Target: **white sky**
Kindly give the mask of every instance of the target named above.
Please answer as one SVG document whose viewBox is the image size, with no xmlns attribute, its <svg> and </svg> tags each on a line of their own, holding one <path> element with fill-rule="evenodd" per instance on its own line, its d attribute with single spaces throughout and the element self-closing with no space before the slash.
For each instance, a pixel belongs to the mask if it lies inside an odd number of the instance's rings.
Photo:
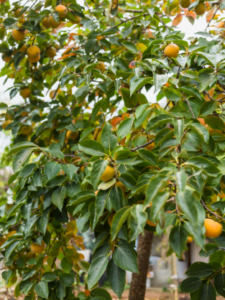
<svg viewBox="0 0 225 300">
<path fill-rule="evenodd" d="M 206 20 L 205 15 L 196 19 L 194 25 L 190 25 L 192 24 L 185 18 L 183 18 L 182 22 L 176 27 L 179 29 L 184 33 L 185 33 L 187 37 L 192 37 L 196 32 L 200 31 L 204 31 L 206 27 Z M 12 100 L 9 99 L 9 92 L 5 92 L 7 89 L 13 85 L 13 79 L 8 79 L 7 83 L 4 86 L 3 83 L 6 77 L 0 77 L 0 86 L 2 87 L 0 91 L 0 102 L 4 102 L 8 104 L 8 105 L 13 104 L 18 104 L 23 102 L 23 100 L 19 94 Z M 0 154 L 4 151 L 5 147 L 9 145 L 10 143 L 10 136 L 6 136 L 4 132 L 0 132 Z M 150 98 L 150 102 L 156 102 L 156 98 L 153 92 L 153 90 L 152 90 L 146 94 L 148 98 L 149 100 Z M 0 55 L 0 68 L 4 67 L 4 63 L 2 60 Z M 78 0 L 79 4 L 83 5 L 83 0 Z M 14 1 L 9 1 L 12 2 Z"/>
</svg>

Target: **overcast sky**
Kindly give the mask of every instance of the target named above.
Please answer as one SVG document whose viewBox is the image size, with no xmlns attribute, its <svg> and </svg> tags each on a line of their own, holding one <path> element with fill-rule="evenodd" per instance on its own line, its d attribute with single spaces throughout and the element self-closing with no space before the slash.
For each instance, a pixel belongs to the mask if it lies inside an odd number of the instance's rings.
<svg viewBox="0 0 225 300">
<path fill-rule="evenodd" d="M 187 18 L 184 18 L 177 28 L 179 29 L 186 34 L 187 37 L 192 37 L 196 32 L 200 31 L 204 31 L 206 27 L 206 20 L 205 16 L 203 16 L 196 20 L 194 25 L 191 25 Z M 0 87 L 1 85 L 0 94 L 0 102 L 6 102 L 8 105 L 21 103 L 24 101 L 23 100 L 19 94 L 12 100 L 9 100 L 9 94 L 6 90 L 13 85 L 13 81 L 12 79 L 8 79 L 8 80 L 4 86 L 3 83 L 5 79 L 5 77 L 0 77 Z M 2 153 L 3 152 L 5 147 L 9 145 L 10 141 L 10 137 L 5 135 L 4 132 L 0 132 L 0 153 Z M 155 96 L 152 90 L 147 95 L 151 102 L 155 102 L 156 100 Z M 0 68 L 4 67 L 4 63 L 1 59 L 1 55 L 0 57 Z M 83 0 L 78 0 L 79 4 L 83 5 Z"/>
</svg>

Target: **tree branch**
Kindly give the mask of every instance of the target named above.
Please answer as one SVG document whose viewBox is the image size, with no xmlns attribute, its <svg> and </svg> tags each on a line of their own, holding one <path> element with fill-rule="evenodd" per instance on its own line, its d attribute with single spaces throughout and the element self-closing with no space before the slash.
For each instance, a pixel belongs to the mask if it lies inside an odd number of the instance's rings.
<svg viewBox="0 0 225 300">
<path fill-rule="evenodd" d="M 138 13 L 142 13 L 145 11 L 141 10 L 129 9 L 124 9 L 125 12 Z"/>
<path fill-rule="evenodd" d="M 220 8 L 221 4 L 221 0 L 218 4 L 218 6 L 215 10 L 213 15 L 206 27 L 205 30 L 206 31 L 208 27 L 209 27 L 211 22 L 214 18 L 216 14 Z"/>
<path fill-rule="evenodd" d="M 190 104 L 188 100 L 184 95 L 182 92 L 183 97 L 188 105 L 194 119 L 196 119 L 195 115 L 194 114 Z"/>
<path fill-rule="evenodd" d="M 150 14 L 146 13 L 144 14 L 143 14 L 136 16 L 132 17 L 121 22 L 115 26 L 113 27 L 118 27 L 122 24 L 137 18 L 141 16 L 146 16 Z"/>
<path fill-rule="evenodd" d="M 135 148 L 131 149 L 129 149 L 133 152 L 141 148 L 143 148 L 152 143 L 156 140 L 154 139 L 146 143 Z"/>
<path fill-rule="evenodd" d="M 202 199 L 201 198 L 201 202 L 203 206 L 205 209 L 206 210 L 208 211 L 218 219 L 220 219 L 224 220 L 224 218 L 215 213 L 208 208 Z"/>
</svg>

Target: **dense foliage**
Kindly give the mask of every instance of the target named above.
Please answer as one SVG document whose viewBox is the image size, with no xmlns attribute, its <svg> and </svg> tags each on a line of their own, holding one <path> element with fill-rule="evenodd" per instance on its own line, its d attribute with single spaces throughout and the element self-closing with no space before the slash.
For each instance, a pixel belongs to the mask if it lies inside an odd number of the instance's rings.
<svg viewBox="0 0 225 300">
<path fill-rule="evenodd" d="M 224 230 L 225 199 L 225 127 L 224 122 L 225 78 L 224 21 L 219 19 L 219 11 L 225 8 L 225 2 L 173 1 L 94 1 L 86 0 L 84 8 L 74 0 L 67 0 L 59 4 L 57 0 L 38 1 L 23 3 L 19 0 L 11 5 L 6 1 L 1 0 L 0 52 L 6 63 L 0 74 L 14 80 L 9 92 L 12 99 L 19 94 L 25 99 L 23 105 L 7 106 L 1 102 L 2 130 L 11 130 L 13 137 L 10 149 L 4 159 L 12 163 L 14 173 L 8 181 L 13 188 L 14 204 L 0 220 L 1 234 L 0 240 L 2 253 L 6 268 L 2 275 L 9 287 L 16 283 L 15 297 L 24 294 L 26 300 L 39 299 L 93 299 L 111 300 L 109 292 L 98 288 L 98 282 L 102 274 L 107 271 L 108 280 L 113 290 L 120 298 L 125 285 L 125 271 L 138 272 L 137 257 L 134 247 L 135 241 L 144 228 L 160 235 L 170 226 L 170 248 L 168 255 L 175 252 L 179 258 L 186 249 L 188 237 L 201 247 L 200 256 L 210 257 L 209 263 L 194 263 L 187 272 L 188 278 L 182 283 L 181 290 L 191 293 L 191 300 L 216 299 L 216 292 L 225 297 L 224 281 L 225 255 L 225 234 Z M 197 15 L 203 15 L 206 9 L 208 25 L 205 32 L 200 32 L 193 38 L 186 40 L 184 34 L 174 27 L 185 17 L 193 24 Z M 79 249 L 83 249 L 83 242 L 77 231 L 85 232 L 90 228 L 96 236 L 91 265 L 84 261 Z M 154 87 L 158 100 L 167 99 L 167 105 L 152 104 L 144 92 Z M 88 273 L 84 292 L 79 292 L 77 287 L 81 272 Z M 206 242 L 205 236 L 212 238 L 210 243 Z"/>
</svg>

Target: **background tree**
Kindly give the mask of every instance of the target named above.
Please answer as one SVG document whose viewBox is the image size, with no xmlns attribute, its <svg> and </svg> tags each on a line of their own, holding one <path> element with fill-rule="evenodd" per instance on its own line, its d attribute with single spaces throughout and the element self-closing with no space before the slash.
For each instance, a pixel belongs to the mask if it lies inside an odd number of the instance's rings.
<svg viewBox="0 0 225 300">
<path fill-rule="evenodd" d="M 120 297 L 125 287 L 125 270 L 139 273 L 134 243 L 137 238 L 144 230 L 153 231 L 160 235 L 171 225 L 169 255 L 175 252 L 179 258 L 185 249 L 188 237 L 192 237 L 201 248 L 200 256 L 210 256 L 210 263 L 194 263 L 187 272 L 188 277 L 181 285 L 182 291 L 191 293 L 191 300 L 216 299 L 216 292 L 225 297 L 223 271 L 225 267 L 224 238 L 224 150 L 225 131 L 223 103 L 225 99 L 224 44 L 224 21 L 219 16 L 219 12 L 224 10 L 225 2 L 173 1 L 85 1 L 85 8 L 73 0 L 62 2 L 49 0 L 9 4 L 6 0 L 1 0 L 1 22 L 0 36 L 2 40 L 0 48 L 5 65 L 0 74 L 15 79 L 9 97 L 14 98 L 18 92 L 24 99 L 24 104 L 5 107 L 6 111 L 2 116 L 2 130 L 11 130 L 13 137 L 11 147 L 7 154 L 12 163 L 14 173 L 9 180 L 9 184 L 13 184 L 14 204 L 1 219 L 1 247 L 6 269 L 2 275 L 9 287 L 16 283 L 15 297 L 24 294 L 26 300 L 41 299 L 95 299 L 107 300 L 112 298 L 107 291 L 98 288 L 98 281 L 106 270 L 111 289 Z M 185 35 L 174 27 L 186 16 L 192 24 L 198 15 L 202 15 L 206 10 L 208 24 L 205 32 L 201 32 L 194 38 L 185 41 Z M 83 239 L 77 235 L 78 229 L 84 232 L 90 228 L 96 236 L 91 265 L 83 261 L 78 249 L 83 247 Z M 165 97 L 168 101 L 165 107 L 151 103 L 143 93 L 154 86 L 158 100 Z M 80 272 L 88 273 L 84 292 L 79 292 L 77 286 Z M 208 32 L 213 18 L 219 22 Z M 205 243 L 205 236 L 212 238 L 212 243 Z M 51 101 L 46 98 L 46 92 L 50 92 Z"/>
</svg>

